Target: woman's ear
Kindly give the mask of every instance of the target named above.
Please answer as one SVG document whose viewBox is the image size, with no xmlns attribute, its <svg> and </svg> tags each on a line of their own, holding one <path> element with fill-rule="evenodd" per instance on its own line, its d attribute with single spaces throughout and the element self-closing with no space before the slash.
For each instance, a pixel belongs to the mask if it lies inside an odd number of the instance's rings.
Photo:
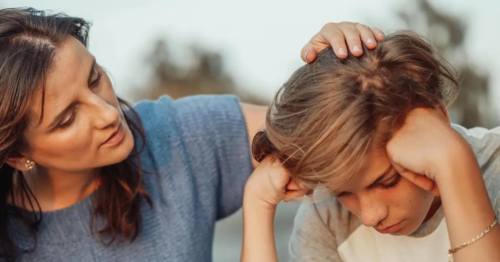
<svg viewBox="0 0 500 262">
<path fill-rule="evenodd" d="M 11 157 L 6 160 L 5 163 L 17 170 L 20 171 L 25 172 L 30 170 L 35 166 L 35 162 L 32 160 L 24 156 L 20 156 L 16 157 Z"/>
</svg>

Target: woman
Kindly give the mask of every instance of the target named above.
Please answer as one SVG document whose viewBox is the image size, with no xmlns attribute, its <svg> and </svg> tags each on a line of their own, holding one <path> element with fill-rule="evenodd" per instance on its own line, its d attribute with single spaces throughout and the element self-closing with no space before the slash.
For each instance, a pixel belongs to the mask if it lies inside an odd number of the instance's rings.
<svg viewBox="0 0 500 262">
<path fill-rule="evenodd" d="M 0 261 L 210 261 L 214 227 L 216 221 L 229 215 L 240 207 L 244 184 L 252 169 L 249 140 L 264 121 L 265 108 L 241 104 L 233 96 L 201 96 L 172 101 L 166 96 L 155 102 L 143 102 L 132 108 L 116 96 L 106 72 L 86 48 L 89 25 L 85 20 L 60 14 L 49 14 L 31 9 L 3 9 L 0 13 Z M 349 48 L 353 51 L 362 39 L 373 47 L 374 31 L 355 24 L 327 24 L 303 50 L 302 57 L 307 61 L 314 60 L 317 51 L 332 41 L 338 53 L 340 48 L 345 48 L 344 37 L 350 39 Z"/>
<path fill-rule="evenodd" d="M 373 261 L 447 261 L 500 261 L 500 227 L 496 226 L 500 208 L 500 130 L 470 129 L 451 124 L 446 109 L 458 93 L 458 84 L 451 73 L 432 50 L 429 44 L 413 33 L 399 32 L 387 36 L 375 50 L 366 52 L 361 58 L 350 57 L 342 61 L 334 57 L 326 50 L 321 52 L 316 61 L 297 70 L 279 91 L 267 114 L 266 129 L 255 137 L 253 151 L 255 158 L 262 162 L 247 182 L 244 198 L 244 234 L 243 261 L 276 261 L 272 232 L 275 207 L 283 197 L 287 201 L 321 185 L 333 196 L 325 200 L 302 205 L 297 215 L 290 247 L 291 261 L 339 261 L 350 262 Z"/>
</svg>

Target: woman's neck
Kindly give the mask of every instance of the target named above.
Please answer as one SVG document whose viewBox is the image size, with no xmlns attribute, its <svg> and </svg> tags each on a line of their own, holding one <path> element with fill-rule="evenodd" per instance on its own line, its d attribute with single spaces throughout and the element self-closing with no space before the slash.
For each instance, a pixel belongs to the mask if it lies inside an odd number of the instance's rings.
<svg viewBox="0 0 500 262">
<path fill-rule="evenodd" d="M 48 170 L 42 167 L 37 167 L 37 168 L 28 173 L 23 174 L 29 187 L 31 189 L 43 212 L 48 212 L 66 208 L 76 203 L 85 198 L 98 188 L 98 179 L 96 179 L 96 170 L 89 170 L 78 172 L 74 172 L 70 173 L 53 170 Z M 23 203 L 23 208 L 29 209 L 31 208 L 27 203 Z"/>
</svg>

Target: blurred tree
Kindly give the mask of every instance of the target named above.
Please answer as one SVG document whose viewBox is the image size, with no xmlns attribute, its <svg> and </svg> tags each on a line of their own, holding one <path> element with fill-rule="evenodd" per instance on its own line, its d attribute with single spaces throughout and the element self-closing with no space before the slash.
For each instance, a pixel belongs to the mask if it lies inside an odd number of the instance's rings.
<svg viewBox="0 0 500 262">
<path fill-rule="evenodd" d="M 146 88 L 135 88 L 136 91 L 134 96 L 137 100 L 144 99 L 155 99 L 162 95 L 166 94 L 175 99 L 186 96 L 200 94 L 235 94 L 244 102 L 265 105 L 270 103 L 264 99 L 245 91 L 241 88 L 237 87 L 232 77 L 226 74 L 224 60 L 222 54 L 206 50 L 197 45 L 193 45 L 189 47 L 190 57 L 189 66 L 181 66 L 179 62 L 174 60 L 170 52 L 167 40 L 162 39 L 157 41 L 152 53 L 147 57 L 146 62 L 147 66 L 151 67 L 153 71 L 153 75 L 152 79 Z"/>
<path fill-rule="evenodd" d="M 454 16 L 450 14 L 446 14 L 430 4 L 428 0 L 416 0 L 417 7 L 416 11 L 413 7 L 398 12 L 398 16 L 404 21 L 407 27 L 425 36 L 436 48 L 439 54 L 443 55 L 443 57 L 453 65 L 459 78 L 461 85 L 461 91 L 459 96 L 449 110 L 453 121 L 464 126 L 469 127 L 481 126 L 490 128 L 498 125 L 497 115 L 495 113 L 496 109 L 490 100 L 490 77 L 488 73 L 478 72 L 467 56 L 464 46 L 468 28 L 463 22 L 463 17 Z"/>
<path fill-rule="evenodd" d="M 461 84 L 461 93 L 449 111 L 453 121 L 467 127 L 481 126 L 486 127 L 491 127 L 499 125 L 494 107 L 490 99 L 490 77 L 488 73 L 478 72 L 467 56 L 464 47 L 468 27 L 462 22 L 464 18 L 444 13 L 430 4 L 428 0 L 413 0 L 417 8 L 410 7 L 397 13 L 408 28 L 417 32 L 429 39 L 437 49 L 438 53 L 444 56 L 455 68 Z M 188 49 L 192 55 L 190 66 L 184 67 L 172 58 L 167 40 L 163 39 L 157 42 L 153 51 L 147 58 L 146 62 L 147 66 L 152 68 L 153 74 L 149 84 L 144 88 L 135 88 L 136 92 L 133 96 L 137 99 L 155 99 L 166 93 L 174 99 L 185 96 L 199 94 L 237 94 L 242 101 L 259 104 L 268 104 L 268 101 L 253 94 L 236 85 L 232 77 L 226 74 L 224 60 L 221 53 L 208 51 L 197 45 L 192 46 Z"/>
</svg>

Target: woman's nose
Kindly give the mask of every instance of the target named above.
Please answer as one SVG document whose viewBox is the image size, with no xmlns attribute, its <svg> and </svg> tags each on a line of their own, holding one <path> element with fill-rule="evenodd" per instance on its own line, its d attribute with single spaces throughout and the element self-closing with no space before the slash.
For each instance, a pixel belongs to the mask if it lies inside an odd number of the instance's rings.
<svg viewBox="0 0 500 262">
<path fill-rule="evenodd" d="M 117 109 L 112 105 L 103 100 L 104 99 L 97 98 L 94 103 L 95 109 L 94 114 L 95 112 L 95 118 L 94 116 L 96 127 L 100 129 L 104 129 L 110 127 L 115 126 L 118 124 L 120 116 L 118 109 Z"/>
</svg>

